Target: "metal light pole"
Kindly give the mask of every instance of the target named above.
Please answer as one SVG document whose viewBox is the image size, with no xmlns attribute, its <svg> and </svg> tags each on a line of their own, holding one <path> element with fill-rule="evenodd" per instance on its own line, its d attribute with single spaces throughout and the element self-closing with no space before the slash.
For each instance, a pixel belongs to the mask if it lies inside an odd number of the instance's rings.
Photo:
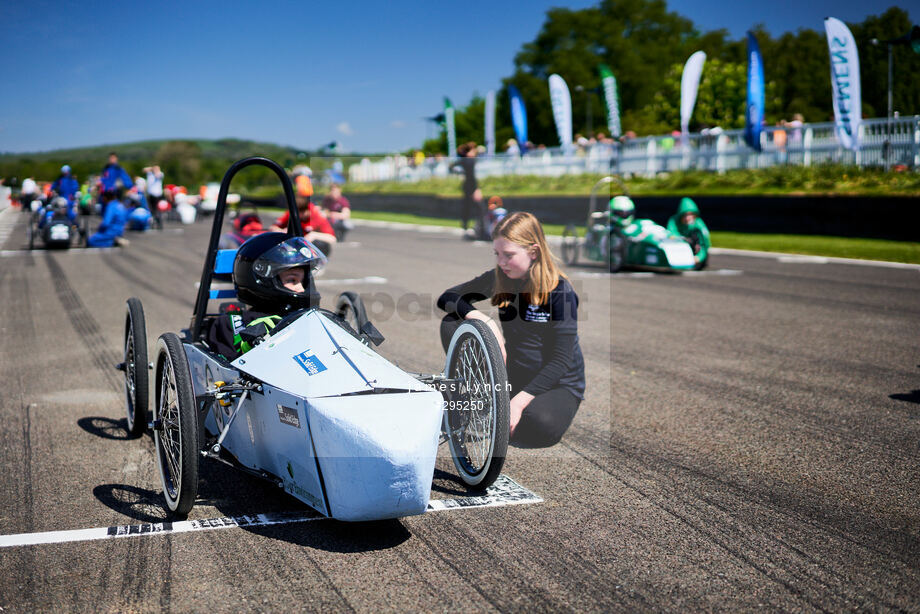
<svg viewBox="0 0 920 614">
<path fill-rule="evenodd" d="M 586 99 L 585 102 L 585 115 L 586 119 L 585 130 L 585 135 L 588 139 L 592 136 L 593 128 L 593 112 L 591 96 L 592 93 L 598 93 L 602 90 L 599 87 L 595 88 L 588 88 L 582 85 L 575 85 L 575 91 L 585 94 Z"/>
<path fill-rule="evenodd" d="M 888 42 L 888 73 L 887 78 L 888 82 L 888 86 L 886 134 L 886 140 L 884 145 L 885 167 L 886 172 L 890 171 L 892 121 L 893 109 L 893 46 L 891 42 Z"/>
<path fill-rule="evenodd" d="M 885 41 L 880 41 L 876 38 L 872 38 L 870 42 L 876 46 L 882 43 L 886 43 L 888 52 L 887 92 L 887 104 L 886 138 L 883 144 L 883 155 L 886 173 L 890 170 L 891 129 L 892 128 L 893 98 L 892 80 L 893 74 L 893 50 L 892 39 Z"/>
<path fill-rule="evenodd" d="M 885 161 L 885 168 L 886 172 L 890 170 L 891 162 L 891 151 L 892 145 L 891 141 L 892 129 L 893 105 L 893 45 L 898 44 L 909 45 L 916 53 L 920 53 L 920 26 L 914 25 L 909 32 L 899 37 L 894 38 L 881 41 L 876 38 L 871 39 L 871 43 L 876 46 L 882 43 L 887 44 L 888 56 L 887 112 L 886 133 L 886 139 L 883 145 L 883 153 Z"/>
</svg>

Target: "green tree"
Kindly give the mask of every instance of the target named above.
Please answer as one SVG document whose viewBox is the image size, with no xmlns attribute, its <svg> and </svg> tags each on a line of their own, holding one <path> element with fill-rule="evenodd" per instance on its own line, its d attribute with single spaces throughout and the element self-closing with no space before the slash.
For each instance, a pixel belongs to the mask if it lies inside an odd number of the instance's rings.
<svg viewBox="0 0 920 614">
<path fill-rule="evenodd" d="M 199 182 L 200 178 L 199 173 L 201 166 L 201 150 L 197 142 L 176 140 L 164 143 L 157 151 L 154 157 L 156 164 L 160 166 L 165 177 L 169 178 L 169 182 L 181 185 L 192 185 Z"/>
<path fill-rule="evenodd" d="M 623 129 L 643 134 L 657 133 L 677 126 L 662 108 L 662 96 L 677 106 L 680 95 L 674 96 L 673 65 L 681 65 L 696 49 L 706 51 L 708 59 L 703 82 L 717 61 L 727 67 L 711 75 L 713 91 L 731 100 L 710 102 L 701 90 L 695 126 L 707 123 L 728 126 L 739 124 L 738 101 L 746 96 L 746 36 L 734 42 L 725 30 L 699 31 L 689 19 L 668 11 L 664 0 L 602 0 L 597 6 L 581 10 L 551 9 L 534 40 L 523 45 L 515 59 L 515 72 L 503 80 L 502 90 L 497 93 L 497 140 L 500 145 L 512 135 L 507 86 L 513 84 L 521 91 L 527 111 L 529 139 L 536 143 L 558 144 L 549 97 L 547 78 L 556 72 L 566 80 L 572 95 L 574 132 L 587 132 L 585 109 L 589 100 L 594 113 L 593 131 L 606 131 L 603 97 L 597 93 L 600 83 L 597 64 L 608 63 L 618 80 Z M 763 54 L 765 79 L 767 83 L 766 118 L 770 124 L 800 112 L 808 122 L 832 120 L 830 65 L 826 37 L 820 23 L 815 29 L 805 28 L 773 39 L 761 24 L 753 29 Z M 871 38 L 888 39 L 904 34 L 912 26 L 907 11 L 893 6 L 877 17 L 870 16 L 860 24 L 848 24 L 857 42 L 860 57 L 864 115 L 883 116 L 887 107 L 887 50 L 885 45 L 871 46 Z M 894 108 L 903 115 L 920 113 L 920 57 L 904 45 L 894 47 Z M 726 90 L 733 83 L 735 91 Z"/>
<path fill-rule="evenodd" d="M 887 44 L 872 45 L 871 40 L 875 38 L 881 41 L 898 37 L 908 32 L 912 26 L 908 13 L 900 7 L 891 7 L 881 15 L 868 17 L 860 24 L 848 24 L 856 41 L 859 52 L 863 107 L 864 113 L 870 116 L 883 117 L 887 115 Z M 893 45 L 893 109 L 903 115 L 920 114 L 920 54 L 914 53 L 908 45 Z M 831 92 L 828 85 L 828 97 Z"/>
<path fill-rule="evenodd" d="M 455 128 L 457 145 L 467 142 L 474 142 L 482 145 L 484 141 L 484 123 L 485 99 L 475 92 L 470 102 L 464 107 L 455 109 Z M 439 135 L 435 138 L 426 140 L 421 150 L 427 154 L 447 153 L 447 136 L 445 123 L 441 122 Z"/>
<path fill-rule="evenodd" d="M 745 124 L 747 68 L 745 64 L 721 61 L 717 59 L 707 59 L 701 78 L 696 102 L 690 124 L 691 131 L 695 131 L 704 126 L 719 126 L 725 129 L 741 129 Z M 656 133 L 665 133 L 680 128 L 680 84 L 684 64 L 674 64 L 669 70 L 651 105 L 645 108 L 644 124 L 654 128 Z M 766 119 L 771 123 L 779 119 L 777 111 L 780 105 L 774 82 L 767 82 L 765 91 Z"/>
</svg>

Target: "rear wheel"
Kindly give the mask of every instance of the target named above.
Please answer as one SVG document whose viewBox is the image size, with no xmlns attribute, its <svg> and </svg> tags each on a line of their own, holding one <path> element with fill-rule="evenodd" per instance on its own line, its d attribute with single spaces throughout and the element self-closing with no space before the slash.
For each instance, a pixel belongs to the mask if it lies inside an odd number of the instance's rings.
<svg viewBox="0 0 920 614">
<path fill-rule="evenodd" d="M 194 505 L 198 487 L 199 426 L 190 376 L 189 366 L 181 340 L 175 333 L 165 333 L 159 338 L 157 368 L 157 397 L 154 409 L 154 435 L 157 462 L 167 507 L 178 516 L 186 516 Z"/>
<path fill-rule="evenodd" d="M 609 251 L 608 256 L 609 272 L 614 273 L 619 272 L 625 264 L 627 243 L 624 237 L 619 233 L 615 231 L 611 231 L 609 237 L 608 249 Z"/>
<path fill-rule="evenodd" d="M 133 436 L 140 436 L 146 428 L 149 391 L 149 384 L 145 317 L 140 299 L 132 297 L 127 302 L 125 329 L 124 366 L 127 430 Z"/>
<path fill-rule="evenodd" d="M 475 320 L 466 320 L 459 326 L 452 337 L 447 353 L 445 375 L 459 384 L 448 399 L 444 417 L 444 427 L 455 466 L 461 478 L 468 486 L 480 489 L 487 489 L 500 474 L 505 459 L 509 436 L 510 402 L 506 371 L 497 339 L 485 323 Z"/>
<path fill-rule="evenodd" d="M 578 257 L 578 241 L 577 230 L 574 225 L 570 224 L 565 227 L 563 234 L 562 249 L 562 255 L 564 263 L 570 266 L 576 264 Z"/>
<path fill-rule="evenodd" d="M 351 291 L 347 291 L 340 294 L 336 303 L 336 314 L 344 320 L 353 328 L 356 333 L 360 333 L 361 329 L 368 320 L 365 307 L 361 298 L 357 293 Z"/>
</svg>

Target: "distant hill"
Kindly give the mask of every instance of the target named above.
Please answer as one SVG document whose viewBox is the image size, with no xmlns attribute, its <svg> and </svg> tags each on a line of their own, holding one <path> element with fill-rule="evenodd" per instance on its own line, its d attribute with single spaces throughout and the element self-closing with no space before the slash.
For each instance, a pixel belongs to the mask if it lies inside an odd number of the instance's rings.
<svg viewBox="0 0 920 614">
<path fill-rule="evenodd" d="M 100 172 L 106 163 L 109 152 L 116 152 L 123 167 L 134 176 L 141 175 L 143 167 L 157 164 L 163 169 L 166 182 L 192 186 L 220 180 L 230 165 L 240 159 L 256 155 L 268 157 L 288 169 L 298 164 L 312 164 L 322 170 L 326 162 L 317 158 L 328 154 L 269 143 L 227 138 L 215 140 L 156 140 L 29 153 L 0 153 L 0 177 L 6 178 L 7 185 L 17 185 L 23 178 L 31 176 L 40 181 L 50 181 L 56 178 L 62 165 L 69 164 L 81 182 Z M 239 176 L 240 187 L 255 187 L 277 181 L 268 169 L 255 168 L 242 171 Z"/>
</svg>

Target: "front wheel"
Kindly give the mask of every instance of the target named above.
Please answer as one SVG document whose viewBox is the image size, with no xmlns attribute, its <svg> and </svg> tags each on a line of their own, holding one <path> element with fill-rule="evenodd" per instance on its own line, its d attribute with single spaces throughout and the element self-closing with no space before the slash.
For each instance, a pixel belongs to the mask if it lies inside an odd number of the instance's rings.
<svg viewBox="0 0 920 614">
<path fill-rule="evenodd" d="M 159 338 L 157 346 L 157 397 L 154 409 L 154 436 L 157 462 L 166 502 L 169 510 L 180 516 L 185 516 L 192 509 L 197 495 L 198 483 L 199 428 L 188 363 L 181 340 L 175 333 L 165 333 Z"/>
<path fill-rule="evenodd" d="M 341 292 L 336 302 L 336 314 L 344 320 L 354 329 L 355 333 L 360 333 L 361 329 L 368 320 L 365 307 L 361 298 L 357 293 L 351 291 Z"/>
<path fill-rule="evenodd" d="M 510 398 L 506 371 L 498 341 L 485 323 L 477 320 L 466 320 L 455 331 L 447 351 L 445 376 L 457 382 L 449 397 L 444 414 L 444 426 L 454 464 L 463 482 L 471 487 L 484 490 L 490 486 L 500 474 L 506 456 L 510 426 Z"/>
<path fill-rule="evenodd" d="M 147 346 L 145 318 L 141 301 L 133 297 L 127 301 L 125 326 L 124 365 L 127 429 L 132 436 L 140 436 L 146 430 L 148 399 L 148 379 Z"/>
<path fill-rule="evenodd" d="M 570 224 L 563 230 L 562 251 L 562 256 L 565 264 L 571 266 L 576 264 L 578 257 L 578 241 L 577 230 L 574 225 Z"/>
</svg>

